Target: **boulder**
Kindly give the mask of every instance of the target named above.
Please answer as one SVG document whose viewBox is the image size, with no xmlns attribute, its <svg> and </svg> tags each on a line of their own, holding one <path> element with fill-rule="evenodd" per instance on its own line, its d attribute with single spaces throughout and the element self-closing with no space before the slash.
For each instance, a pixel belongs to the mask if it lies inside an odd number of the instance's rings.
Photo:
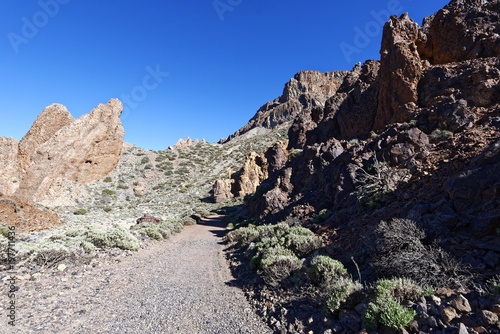
<svg viewBox="0 0 500 334">
<path fill-rule="evenodd" d="M 211 193 L 212 195 L 212 199 L 215 203 L 219 203 L 224 202 L 234 197 L 234 196 L 231 191 L 234 180 L 230 179 L 224 179 L 222 180 L 216 180 Z"/>
</svg>

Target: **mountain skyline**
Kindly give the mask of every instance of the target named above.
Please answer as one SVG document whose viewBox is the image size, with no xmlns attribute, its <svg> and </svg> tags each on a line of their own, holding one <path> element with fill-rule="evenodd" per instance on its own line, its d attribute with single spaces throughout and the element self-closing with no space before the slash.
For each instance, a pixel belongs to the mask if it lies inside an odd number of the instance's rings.
<svg viewBox="0 0 500 334">
<path fill-rule="evenodd" d="M 444 5 L 448 1 L 391 1 L 374 4 L 368 1 L 340 4 L 315 1 L 307 6 L 298 1 L 268 3 L 239 1 L 203 1 L 194 6 L 181 2 L 162 4 L 147 1 L 139 6 L 130 1 L 100 3 L 94 0 L 83 3 L 66 0 L 42 0 L 35 3 L 4 3 L 0 5 L 4 17 L 0 21 L 0 32 L 4 37 L 0 45 L 4 60 L 0 65 L 1 87 L 5 97 L 0 102 L 0 135 L 20 140 L 41 111 L 52 103 L 63 103 L 75 118 L 91 111 L 95 105 L 106 102 L 111 98 L 119 98 L 125 105 L 122 120 L 125 130 L 125 141 L 150 149 L 163 149 L 188 136 L 214 142 L 236 131 L 252 117 L 260 106 L 280 95 L 284 85 L 297 72 L 304 70 L 330 71 L 351 69 L 356 63 L 378 58 L 383 23 L 389 15 L 407 12 L 417 23 Z"/>
</svg>

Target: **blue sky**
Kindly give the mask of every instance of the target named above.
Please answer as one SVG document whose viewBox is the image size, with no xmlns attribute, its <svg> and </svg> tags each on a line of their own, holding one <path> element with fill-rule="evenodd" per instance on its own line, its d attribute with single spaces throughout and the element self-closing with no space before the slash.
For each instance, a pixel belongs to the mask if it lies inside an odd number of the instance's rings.
<svg viewBox="0 0 500 334">
<path fill-rule="evenodd" d="M 114 97 L 120 98 L 127 107 L 122 117 L 126 141 L 148 149 L 163 149 L 188 136 L 213 142 L 232 133 L 245 124 L 262 104 L 280 95 L 284 84 L 299 70 L 328 71 L 350 69 L 359 61 L 378 59 L 382 26 L 381 22 L 387 15 L 408 12 L 417 23 L 444 6 L 449 1 L 435 0 L 334 1 L 320 0 L 214 0 L 153 0 L 23 0 L 3 0 L 0 4 L 0 136 L 21 139 L 43 108 L 52 103 L 63 103 L 76 118 Z"/>
</svg>

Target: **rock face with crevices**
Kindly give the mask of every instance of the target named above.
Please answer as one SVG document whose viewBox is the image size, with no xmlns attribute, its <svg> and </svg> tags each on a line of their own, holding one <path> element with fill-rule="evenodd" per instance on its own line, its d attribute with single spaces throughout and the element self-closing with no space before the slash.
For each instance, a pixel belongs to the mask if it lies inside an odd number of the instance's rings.
<svg viewBox="0 0 500 334">
<path fill-rule="evenodd" d="M 317 71 L 300 71 L 290 81 L 286 83 L 281 96 L 261 106 L 253 118 L 247 124 L 232 135 L 226 140 L 221 140 L 224 142 L 242 135 L 255 128 L 261 127 L 271 129 L 287 122 L 292 121 L 297 114 L 304 110 L 316 107 L 323 107 L 326 100 L 333 95 L 334 95 L 349 71 L 336 71 L 324 73 Z"/>
<path fill-rule="evenodd" d="M 65 107 L 59 104 L 53 104 L 49 106 L 41 113 L 28 132 L 17 145 L 15 141 L 2 138 L 0 142 L 0 154 L 4 157 L 1 171 L 4 176 L 0 181 L 0 191 L 7 196 L 13 195 L 24 200 L 42 203 L 47 205 L 62 204 L 67 198 L 68 193 L 78 194 L 78 186 L 102 178 L 111 172 L 117 165 L 123 144 L 124 130 L 119 117 L 124 106 L 118 99 L 112 99 L 106 104 L 100 104 L 91 112 L 74 120 Z M 13 180 L 20 180 L 15 187 L 11 184 Z"/>
<path fill-rule="evenodd" d="M 17 189 L 19 185 L 20 173 L 18 166 L 18 142 L 12 138 L 8 138 L 0 137 L 0 194 L 13 194 Z"/>
</svg>

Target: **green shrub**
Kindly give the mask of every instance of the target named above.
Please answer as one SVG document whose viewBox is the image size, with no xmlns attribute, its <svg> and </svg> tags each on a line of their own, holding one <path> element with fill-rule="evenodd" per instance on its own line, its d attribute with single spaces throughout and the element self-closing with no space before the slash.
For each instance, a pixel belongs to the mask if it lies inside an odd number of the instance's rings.
<svg viewBox="0 0 500 334">
<path fill-rule="evenodd" d="M 320 255 L 315 257 L 311 260 L 311 264 L 308 269 L 308 273 L 310 278 L 312 282 L 318 285 L 323 285 L 328 284 L 333 281 L 347 274 L 347 271 L 341 262 L 331 258 L 327 256 Z"/>
<path fill-rule="evenodd" d="M 150 162 L 150 161 L 149 157 L 143 157 L 141 160 L 141 164 L 146 164 Z"/>
<path fill-rule="evenodd" d="M 229 232 L 226 237 L 227 241 L 237 242 L 241 245 L 249 245 L 255 243 L 246 251 L 246 256 L 251 259 L 250 264 L 251 268 L 261 270 L 264 280 L 270 284 L 274 285 L 290 275 L 294 271 L 302 267 L 302 261 L 298 258 L 304 256 L 321 246 L 321 239 L 314 235 L 312 231 L 302 227 L 291 227 L 286 223 L 281 222 L 275 225 L 266 225 L 256 226 L 251 224 L 246 227 L 242 227 Z"/>
<path fill-rule="evenodd" d="M 257 266 L 262 270 L 264 280 L 269 284 L 274 285 L 278 283 L 282 280 L 290 276 L 291 273 L 301 268 L 302 264 L 301 260 L 295 256 L 294 252 L 280 246 L 275 246 L 277 247 L 268 248 L 264 250 L 261 256 L 260 265 Z"/>
<path fill-rule="evenodd" d="M 87 210 L 83 208 L 80 208 L 78 209 L 73 212 L 75 216 L 76 215 L 83 215 L 87 214 Z"/>
<path fill-rule="evenodd" d="M 344 277 L 339 277 L 338 279 L 331 281 L 328 287 L 328 297 L 326 301 L 326 308 L 330 313 L 334 313 L 339 310 L 341 306 L 345 303 L 355 294 L 363 290 L 363 286 L 358 282 L 354 281 L 350 278 Z"/>
<path fill-rule="evenodd" d="M 103 180 L 104 182 L 108 183 L 112 182 L 112 178 L 108 176 L 109 177 L 107 177 Z"/>
<path fill-rule="evenodd" d="M 13 233 L 11 229 L 7 226 L 1 223 L 0 224 L 0 235 L 8 239 L 12 234 Z"/>
<path fill-rule="evenodd" d="M 365 311 L 363 319 L 363 327 L 368 330 L 373 331 L 377 329 L 379 324 L 378 320 L 380 312 L 380 311 L 379 307 L 375 304 L 373 303 L 369 303 L 367 308 Z"/>
<path fill-rule="evenodd" d="M 116 192 L 112 190 L 108 189 L 103 189 L 102 194 L 108 196 L 116 194 Z"/>
<path fill-rule="evenodd" d="M 80 244 L 80 245 L 84 250 L 87 253 L 89 253 L 95 250 L 96 248 L 96 246 L 92 243 L 86 240 L 82 240 Z"/>
<path fill-rule="evenodd" d="M 422 297 L 423 290 L 420 286 L 410 279 L 404 278 L 394 278 L 392 279 L 381 279 L 377 281 L 374 288 L 377 296 L 389 296 L 394 297 L 397 301 L 401 302 L 405 300 L 410 300 L 414 301 Z"/>
<path fill-rule="evenodd" d="M 304 257 L 311 252 L 321 247 L 322 243 L 321 239 L 315 235 L 312 231 L 302 227 L 292 227 L 289 231 L 285 238 L 285 243 L 286 247 L 292 250 L 296 255 L 300 257 Z"/>
<path fill-rule="evenodd" d="M 486 292 L 491 295 L 496 296 L 500 295 L 500 275 L 495 275 L 495 276 L 488 280 L 487 279 L 486 286 Z"/>
<path fill-rule="evenodd" d="M 84 238 L 95 246 L 101 248 L 117 248 L 125 250 L 139 250 L 139 243 L 137 239 L 125 230 L 121 228 L 117 227 L 113 227 L 105 229 L 97 228 L 88 228 L 83 234 Z"/>
<path fill-rule="evenodd" d="M 178 221 L 162 221 L 156 224 L 154 223 L 142 223 L 131 227 L 131 230 L 155 240 L 161 240 L 169 238 L 172 234 L 180 232 L 182 230 L 183 224 Z"/>
<path fill-rule="evenodd" d="M 375 294 L 374 302 L 370 303 L 364 315 L 364 322 L 367 329 L 375 329 L 381 324 L 394 329 L 400 330 L 407 326 L 416 316 L 416 311 L 402 306 L 398 300 L 407 300 L 421 297 L 422 289 L 409 279 L 397 279 L 381 279 L 376 282 L 373 289 Z"/>
<path fill-rule="evenodd" d="M 380 323 L 388 327 L 395 329 L 400 330 L 407 326 L 415 317 L 417 313 L 413 310 L 403 306 L 393 299 L 388 299 L 385 303 L 379 306 L 380 308 L 379 319 Z"/>
<path fill-rule="evenodd" d="M 163 240 L 164 238 L 162 234 L 156 226 L 148 226 L 140 229 L 137 231 L 141 234 L 147 236 L 152 239 L 159 240 Z"/>
<path fill-rule="evenodd" d="M 259 238 L 259 232 L 255 226 L 254 225 L 250 225 L 247 227 L 241 227 L 235 230 L 228 233 L 226 237 L 227 240 L 231 242 L 237 242 L 241 244 L 239 245 L 247 245 Z"/>
</svg>

